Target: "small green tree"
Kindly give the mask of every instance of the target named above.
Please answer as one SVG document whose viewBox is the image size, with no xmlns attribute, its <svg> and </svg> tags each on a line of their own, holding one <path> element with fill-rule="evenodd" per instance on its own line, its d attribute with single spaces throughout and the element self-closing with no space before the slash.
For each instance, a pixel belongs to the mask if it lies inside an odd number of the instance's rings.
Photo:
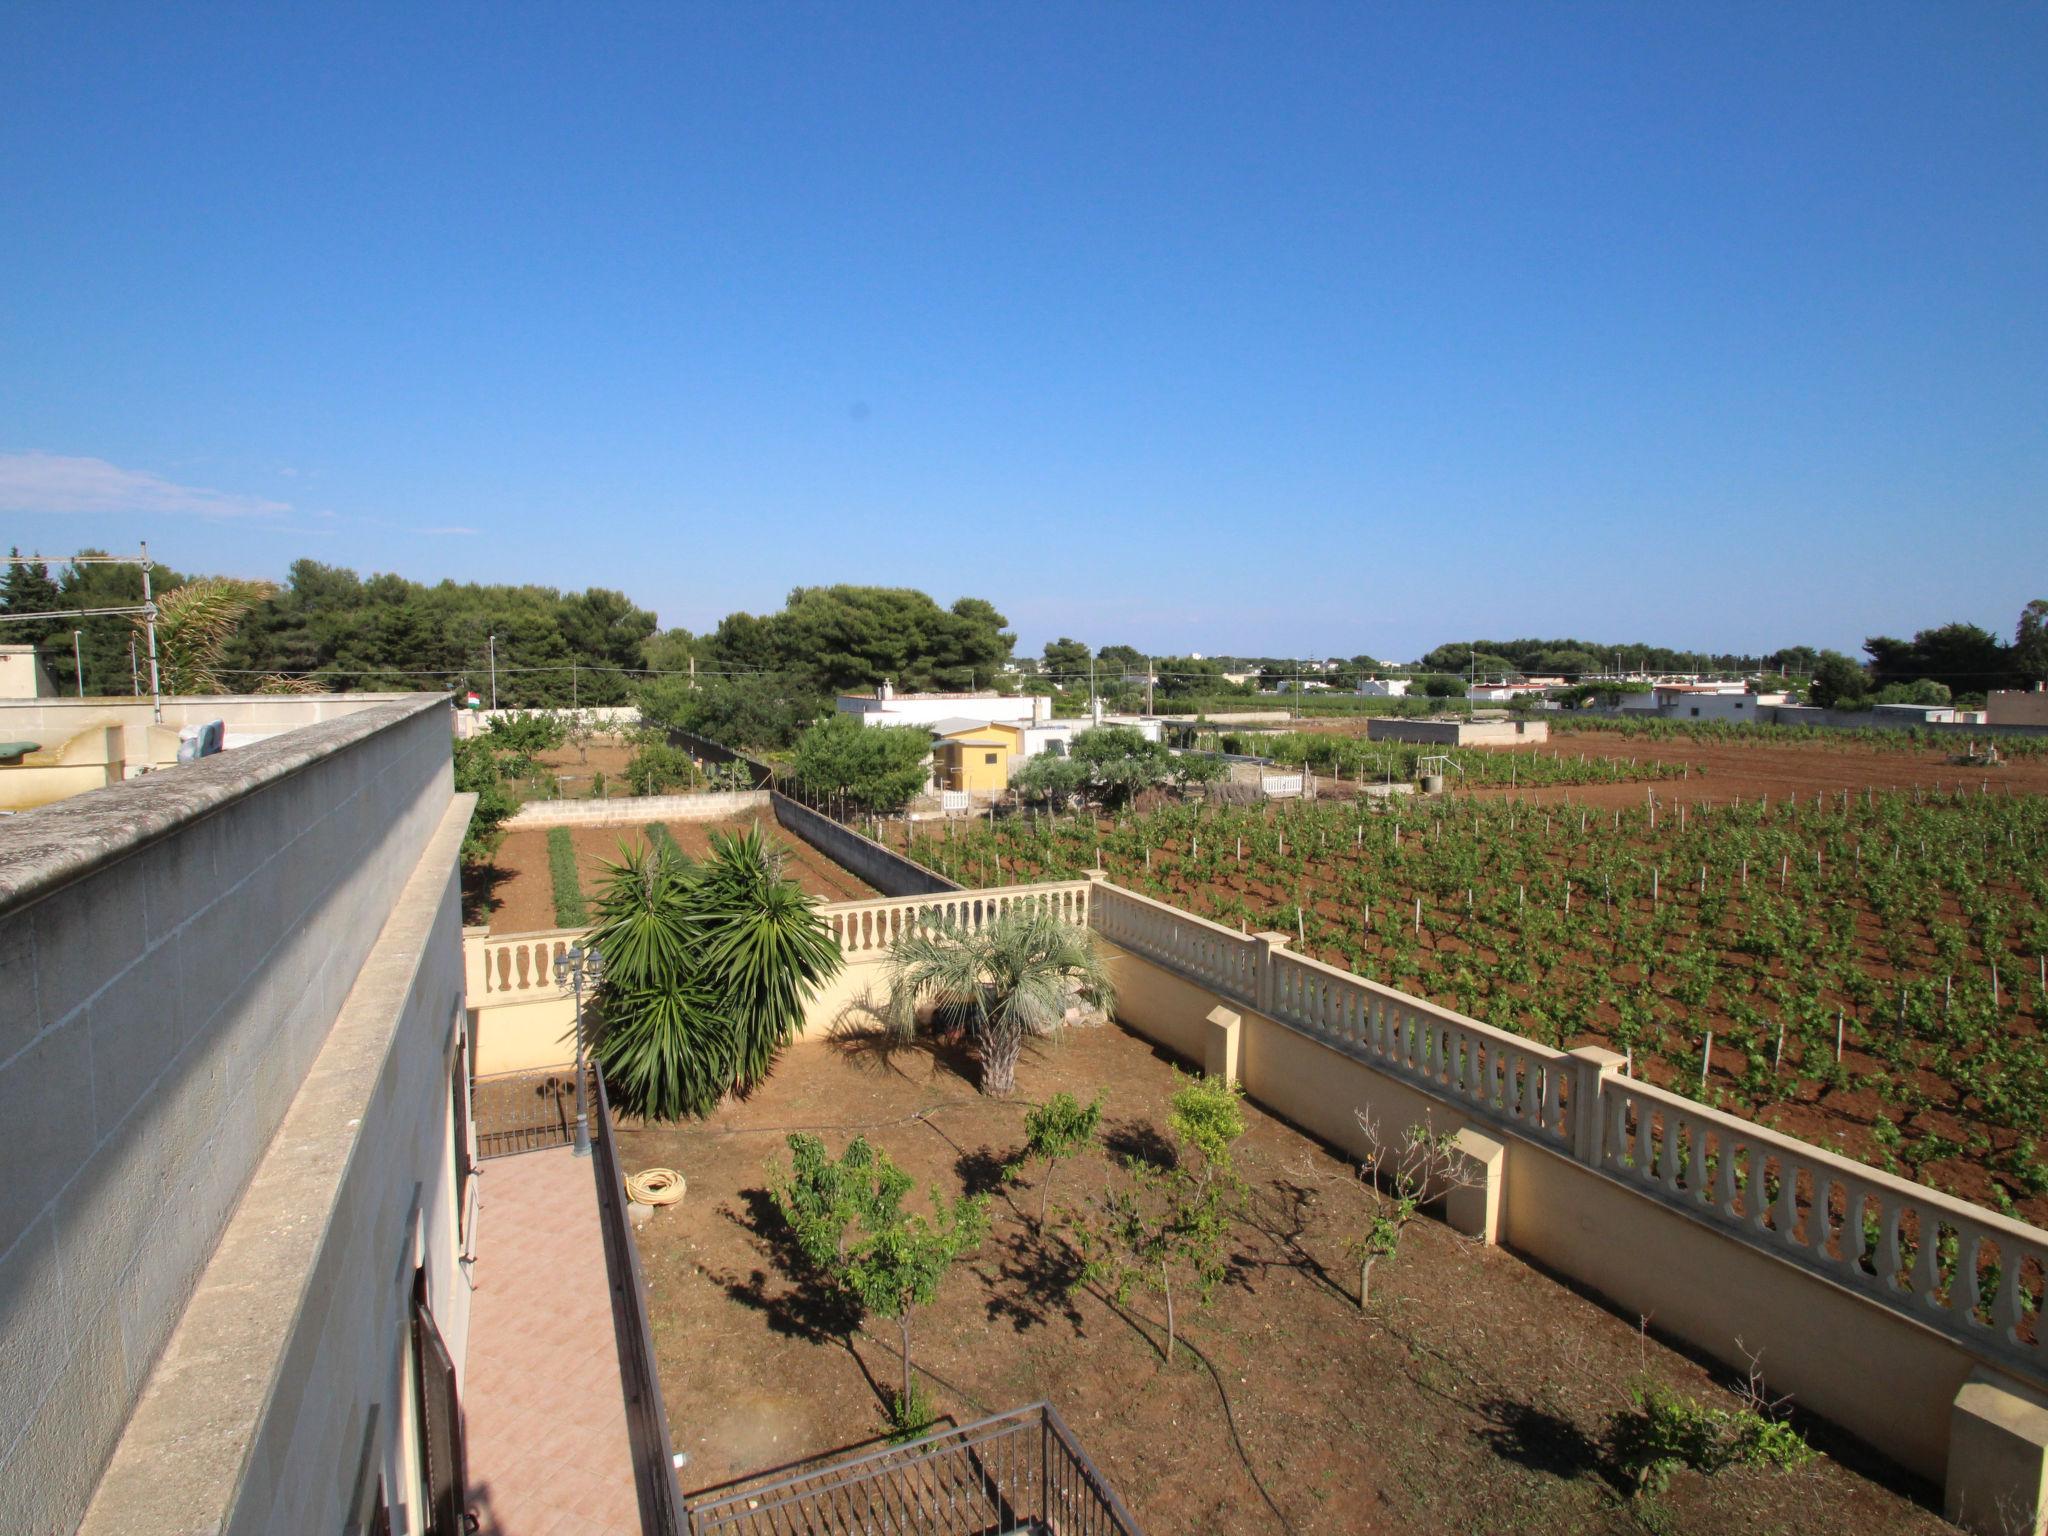
<svg viewBox="0 0 2048 1536">
<path fill-rule="evenodd" d="M 1084 1107 L 1070 1092 L 1060 1091 L 1044 1104 L 1031 1109 L 1025 1117 L 1026 1146 L 1022 1154 L 1006 1167 L 1006 1175 L 1014 1179 L 1029 1160 L 1041 1160 L 1047 1166 L 1040 1188 L 1040 1201 L 1034 1228 L 1042 1234 L 1053 1175 L 1060 1162 L 1095 1144 L 1100 1129 L 1101 1100 L 1099 1095 Z"/>
<path fill-rule="evenodd" d="M 691 755 L 683 748 L 656 741 L 647 741 L 639 745 L 623 772 L 635 796 L 654 796 L 692 788 L 699 780 L 699 772 Z"/>
<path fill-rule="evenodd" d="M 1455 1146 L 1456 1131 L 1437 1132 L 1424 1123 L 1409 1126 L 1396 1147 L 1384 1145 L 1375 1120 L 1361 1110 L 1356 1114 L 1367 1150 L 1359 1171 L 1375 1203 L 1366 1230 L 1346 1245 L 1358 1268 L 1357 1305 L 1362 1312 L 1368 1306 L 1372 1272 L 1378 1261 L 1394 1257 L 1405 1230 L 1423 1206 L 1473 1182 L 1466 1161 Z"/>
<path fill-rule="evenodd" d="M 1869 682 L 1865 669 L 1847 655 L 1831 650 L 1822 650 L 1816 664 L 1809 690 L 1809 699 L 1812 704 L 1823 707 L 1852 708 L 1860 706 L 1868 694 Z"/>
<path fill-rule="evenodd" d="M 1069 756 L 1085 772 L 1088 795 L 1110 809 L 1128 805 L 1142 790 L 1165 780 L 1172 771 L 1171 754 L 1161 742 L 1149 740 L 1138 730 L 1130 727 L 1098 727 L 1076 733 Z"/>
<path fill-rule="evenodd" d="M 912 1319 L 917 1308 L 931 1304 L 953 1263 L 980 1243 L 988 1229 L 987 1196 L 960 1197 L 948 1202 L 933 1188 L 931 1216 L 904 1211 L 902 1202 L 912 1182 L 887 1156 L 858 1137 L 838 1160 L 830 1158 L 818 1137 L 796 1134 L 788 1138 L 793 1164 L 789 1177 L 776 1181 L 775 1199 L 805 1258 L 862 1312 L 895 1321 L 899 1336 L 900 1386 L 890 1413 L 899 1431 L 921 1430 L 930 1420 L 930 1410 L 912 1382 Z"/>
<path fill-rule="evenodd" d="M 1233 1216 L 1243 1197 L 1243 1186 L 1234 1169 L 1232 1147 L 1243 1130 L 1239 1087 L 1220 1079 L 1176 1075 L 1168 1121 L 1178 1152 L 1172 1165 L 1162 1169 L 1135 1157 L 1122 1163 L 1122 1186 L 1112 1186 L 1075 1217 L 1075 1244 L 1085 1262 L 1076 1283 L 1104 1285 L 1121 1306 L 1139 1286 L 1161 1293 L 1167 1315 L 1163 1359 L 1171 1364 L 1177 1335 L 1177 1290 L 1192 1291 L 1198 1307 L 1205 1304 L 1226 1272 L 1224 1249 Z"/>
<path fill-rule="evenodd" d="M 841 795 L 860 811 L 895 812 L 925 789 L 929 777 L 926 761 L 931 751 L 931 734 L 922 728 L 907 726 L 867 726 L 850 714 L 835 713 L 809 728 L 798 738 L 791 772 L 794 779 L 812 796 Z"/>
</svg>

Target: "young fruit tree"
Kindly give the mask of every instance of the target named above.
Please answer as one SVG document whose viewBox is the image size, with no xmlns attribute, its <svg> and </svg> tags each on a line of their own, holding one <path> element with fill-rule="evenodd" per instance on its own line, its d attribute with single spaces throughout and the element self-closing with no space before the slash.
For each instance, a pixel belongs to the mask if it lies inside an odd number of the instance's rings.
<svg viewBox="0 0 2048 1536">
<path fill-rule="evenodd" d="M 921 1430 L 933 1415 L 912 1381 L 912 1320 L 915 1310 L 932 1302 L 954 1262 L 980 1244 L 988 1229 L 987 1196 L 961 1197 L 948 1202 L 933 1188 L 930 1216 L 904 1210 L 903 1201 L 913 1182 L 884 1153 L 857 1137 L 835 1161 L 818 1138 L 800 1133 L 789 1136 L 792 1170 L 775 1184 L 774 1196 L 805 1260 L 860 1313 L 895 1321 L 899 1333 L 900 1387 L 891 1406 L 891 1420 L 899 1431 Z"/>
<path fill-rule="evenodd" d="M 1476 1181 L 1455 1145 L 1455 1131 L 1436 1132 L 1426 1124 L 1411 1125 L 1394 1146 L 1384 1143 L 1376 1121 L 1362 1110 L 1357 1115 L 1367 1150 L 1359 1175 L 1373 1195 L 1374 1209 L 1366 1231 L 1346 1246 L 1359 1267 L 1357 1301 L 1360 1311 L 1367 1309 L 1373 1268 L 1382 1259 L 1393 1258 L 1406 1228 L 1422 1207 Z"/>
<path fill-rule="evenodd" d="M 1040 1185 L 1040 1199 L 1034 1227 L 1042 1235 L 1053 1176 L 1059 1163 L 1095 1144 L 1100 1128 L 1101 1100 L 1099 1095 L 1084 1107 L 1070 1092 L 1060 1091 L 1044 1104 L 1030 1110 L 1025 1117 L 1026 1145 L 1022 1153 L 1004 1168 L 1006 1176 L 1014 1180 L 1031 1160 L 1042 1161 L 1046 1166 Z"/>
<path fill-rule="evenodd" d="M 897 941 L 889 955 L 888 974 L 895 1025 L 906 1034 L 915 1027 L 916 1006 L 928 1001 L 963 1022 L 980 1058 L 982 1092 L 1004 1098 L 1014 1091 L 1016 1067 L 1025 1038 L 1053 1034 L 1075 1000 L 1107 1010 L 1113 1003 L 1113 988 L 1089 930 L 1042 912 L 1009 912 L 976 932 L 950 922 L 921 925 Z"/>
<path fill-rule="evenodd" d="M 1177 1293 L 1193 1292 L 1197 1306 L 1204 1305 L 1226 1271 L 1224 1248 L 1235 1211 L 1242 1202 L 1243 1187 L 1232 1162 L 1232 1146 L 1243 1131 L 1238 1085 L 1205 1077 L 1183 1078 L 1176 1072 L 1177 1088 L 1170 1101 L 1169 1124 L 1177 1152 L 1172 1166 L 1161 1168 L 1134 1157 L 1122 1164 L 1122 1181 L 1096 1196 L 1075 1220 L 1075 1245 L 1085 1262 L 1076 1285 L 1100 1284 L 1123 1306 L 1138 1286 L 1158 1291 L 1164 1299 L 1166 1330 L 1163 1358 L 1171 1364 L 1177 1335 Z"/>
</svg>

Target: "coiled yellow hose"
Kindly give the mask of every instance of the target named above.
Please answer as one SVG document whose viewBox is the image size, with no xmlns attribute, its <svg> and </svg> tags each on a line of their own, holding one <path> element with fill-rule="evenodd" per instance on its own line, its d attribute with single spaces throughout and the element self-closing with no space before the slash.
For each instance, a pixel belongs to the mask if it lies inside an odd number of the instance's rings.
<svg viewBox="0 0 2048 1536">
<path fill-rule="evenodd" d="M 629 1198 L 636 1202 L 654 1206 L 672 1205 L 680 1202 L 686 1191 L 686 1179 L 672 1168 L 656 1167 L 625 1177 L 625 1188 Z"/>
</svg>

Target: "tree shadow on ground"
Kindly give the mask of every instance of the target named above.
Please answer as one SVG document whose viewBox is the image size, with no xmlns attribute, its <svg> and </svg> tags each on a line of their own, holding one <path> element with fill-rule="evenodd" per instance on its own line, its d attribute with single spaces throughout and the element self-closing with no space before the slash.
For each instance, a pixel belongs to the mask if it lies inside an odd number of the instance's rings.
<svg viewBox="0 0 2048 1536">
<path fill-rule="evenodd" d="M 1007 1319 L 1017 1334 L 1062 1318 L 1078 1333 L 1082 1331 L 1083 1315 L 1072 1300 L 1072 1291 L 1080 1283 L 1083 1265 L 1078 1255 L 1063 1241 L 1047 1240 L 1020 1226 L 991 1239 L 971 1268 L 986 1289 L 985 1311 L 991 1323 Z"/>
<path fill-rule="evenodd" d="M 461 902 L 464 924 L 472 926 L 486 924 L 502 902 L 497 893 L 498 887 L 511 878 L 513 872 L 493 862 L 489 864 L 464 866 L 461 875 Z"/>
<path fill-rule="evenodd" d="M 979 1090 L 980 1063 L 964 1037 L 921 1032 L 908 1036 L 898 1033 L 889 1020 L 885 1004 L 877 1004 L 865 995 L 848 1004 L 826 1029 L 826 1042 L 847 1064 L 862 1072 L 895 1072 L 907 1081 L 922 1082 L 947 1075 Z M 923 1073 L 913 1070 L 922 1063 Z"/>
<path fill-rule="evenodd" d="M 1630 1481 L 1618 1468 L 1606 1445 L 1563 1415 L 1524 1401 L 1495 1396 L 1478 1405 L 1485 1422 L 1473 1432 L 1496 1456 L 1533 1471 L 1568 1481 L 1590 1476 L 1599 1477 L 1624 1499 L 1633 1491 Z"/>
<path fill-rule="evenodd" d="M 757 1251 L 769 1261 L 783 1288 L 775 1290 L 769 1269 L 754 1269 L 746 1276 L 705 1272 L 735 1301 L 762 1314 L 773 1332 L 815 1343 L 843 1342 L 860 1321 L 860 1310 L 841 1291 L 819 1275 L 795 1243 L 795 1237 L 767 1189 L 755 1188 L 738 1193 L 744 1209 L 722 1204 L 718 1212 L 749 1235 Z"/>
<path fill-rule="evenodd" d="M 987 1145 L 975 1149 L 960 1151 L 955 1161 L 955 1172 L 967 1196 L 993 1195 L 1006 1190 L 1009 1183 L 1010 1160 L 997 1154 Z"/>
<path fill-rule="evenodd" d="M 1229 1283 L 1255 1290 L 1250 1281 L 1258 1274 L 1274 1269 L 1292 1270 L 1349 1304 L 1356 1301 L 1353 1292 L 1303 1245 L 1302 1237 L 1311 1224 L 1311 1214 L 1319 1204 L 1319 1193 L 1313 1186 L 1278 1178 L 1265 1185 L 1253 1186 L 1239 1218 L 1278 1250 L 1277 1256 L 1269 1258 L 1241 1252 L 1232 1255 Z"/>
<path fill-rule="evenodd" d="M 1171 1142 L 1148 1120 L 1127 1119 L 1107 1124 L 1102 1131 L 1102 1147 L 1114 1159 L 1121 1163 L 1138 1162 L 1160 1171 L 1170 1170 L 1177 1165 L 1177 1154 Z"/>
</svg>

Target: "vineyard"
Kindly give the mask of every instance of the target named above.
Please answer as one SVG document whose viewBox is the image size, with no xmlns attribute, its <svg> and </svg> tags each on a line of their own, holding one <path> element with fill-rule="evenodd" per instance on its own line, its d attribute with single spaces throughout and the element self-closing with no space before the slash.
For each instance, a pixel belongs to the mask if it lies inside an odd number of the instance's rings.
<svg viewBox="0 0 2048 1536">
<path fill-rule="evenodd" d="M 1762 745 L 1821 745 L 1838 749 L 1846 745 L 1873 752 L 1964 752 L 1974 743 L 1979 750 L 1993 744 L 2004 758 L 2048 756 L 2048 737 L 1986 734 L 1973 736 L 1916 727 L 1872 729 L 1849 732 L 1830 727 L 1749 722 L 1689 720 L 1580 713 L 1545 714 L 1554 734 L 1614 735 L 1643 740 Z"/>
<path fill-rule="evenodd" d="M 1597 1043 L 1628 1054 L 1634 1074 L 1885 1168 L 2038 1222 L 2048 1217 L 2048 1164 L 2036 1142 L 2048 1113 L 2048 799 L 1982 792 L 1868 792 L 1708 806 L 1661 805 L 1647 789 L 1643 807 L 1626 811 L 1479 799 L 1297 803 L 1284 811 L 1185 804 L 1117 820 L 1015 820 L 913 839 L 910 855 L 969 886 L 1074 877 L 1099 866 L 1118 882 L 1243 931 L 1283 931 L 1297 950 L 1562 1049 Z"/>
<path fill-rule="evenodd" d="M 1225 752 L 1254 754 L 1287 766 L 1306 767 L 1339 780 L 1369 783 L 1412 782 L 1424 769 L 1424 759 L 1433 759 L 1429 771 L 1442 771 L 1460 786 L 1555 787 L 1691 778 L 1696 771 L 1687 764 L 1597 756 L 1581 753 L 1437 747 L 1323 733 L 1232 733 L 1213 739 Z"/>
</svg>

